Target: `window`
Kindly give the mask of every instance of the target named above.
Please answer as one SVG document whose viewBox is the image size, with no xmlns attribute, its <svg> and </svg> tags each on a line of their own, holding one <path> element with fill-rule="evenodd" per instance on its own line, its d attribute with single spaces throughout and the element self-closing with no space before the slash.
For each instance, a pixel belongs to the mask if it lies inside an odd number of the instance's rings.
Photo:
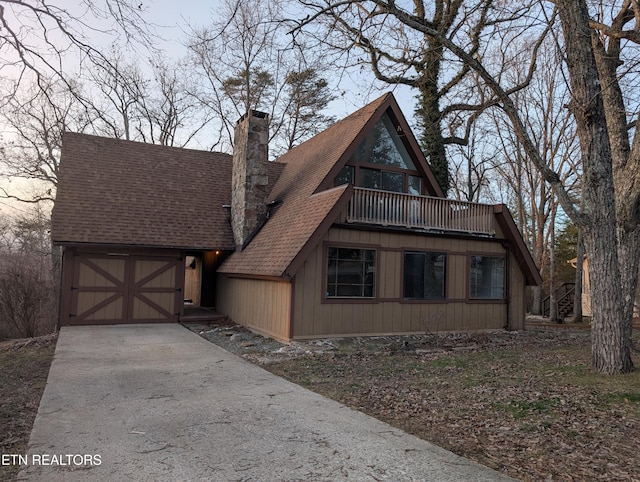
<svg viewBox="0 0 640 482">
<path fill-rule="evenodd" d="M 326 297 L 358 297 L 371 298 L 375 297 L 376 255 L 376 250 L 333 247 L 329 247 L 328 252 L 327 287 Z"/>
<path fill-rule="evenodd" d="M 373 169 L 363 168 L 359 168 L 359 179 L 358 186 L 371 189 L 381 189 L 381 171 Z"/>
<path fill-rule="evenodd" d="M 386 191 L 397 192 L 401 193 L 404 192 L 404 174 L 400 173 L 390 172 L 382 171 L 382 190 Z"/>
<path fill-rule="evenodd" d="M 388 114 L 385 113 L 372 129 L 351 157 L 352 163 L 359 163 L 363 162 L 388 166 L 392 166 L 397 168 L 415 171 L 416 168 L 396 128 Z"/>
<path fill-rule="evenodd" d="M 403 295 L 404 299 L 445 299 L 445 292 L 446 254 L 442 253 L 422 252 L 406 252 L 404 256 L 404 272 Z"/>
<path fill-rule="evenodd" d="M 351 156 L 348 162 L 337 175 L 334 181 L 335 186 L 347 183 L 370 189 L 418 195 L 422 194 L 422 180 L 402 138 L 403 134 L 399 127 L 394 123 L 387 112 L 382 117 L 373 127 Z"/>
<path fill-rule="evenodd" d="M 505 292 L 504 288 L 505 276 L 505 257 L 499 257 L 474 255 L 470 257 L 470 299 L 504 299 Z"/>
<path fill-rule="evenodd" d="M 411 175 L 409 178 L 408 193 L 414 195 L 421 195 L 422 193 L 422 180 L 420 177 Z"/>
<path fill-rule="evenodd" d="M 354 167 L 349 165 L 345 165 L 341 170 L 336 177 L 335 182 L 335 186 L 346 184 L 354 184 Z"/>
<path fill-rule="evenodd" d="M 400 173 L 383 171 L 361 167 L 359 170 L 359 186 L 371 189 L 379 189 L 384 191 L 399 192 L 404 192 L 404 174 Z"/>
</svg>

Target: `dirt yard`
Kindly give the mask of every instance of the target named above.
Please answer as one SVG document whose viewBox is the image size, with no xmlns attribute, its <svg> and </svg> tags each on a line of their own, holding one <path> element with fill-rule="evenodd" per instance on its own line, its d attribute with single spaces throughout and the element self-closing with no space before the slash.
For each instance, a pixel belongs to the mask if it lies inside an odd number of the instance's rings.
<svg viewBox="0 0 640 482">
<path fill-rule="evenodd" d="M 590 367 L 590 334 L 585 329 L 534 329 L 524 332 L 500 332 L 471 335 L 431 335 L 404 337 L 358 338 L 283 345 L 250 333 L 239 327 L 222 326 L 213 330 L 200 328 L 202 336 L 263 366 L 272 372 L 450 450 L 519 479 L 552 481 L 595 480 L 640 481 L 640 370 L 628 375 L 608 377 L 593 373 Z M 634 363 L 640 367 L 640 357 L 635 353 Z"/>
<path fill-rule="evenodd" d="M 55 347 L 57 335 L 49 335 L 43 337 L 21 340 L 9 341 L 0 343 L 0 454 L 11 454 L 24 455 L 33 423 L 35 419 L 40 401 L 46 382 Z M 15 480 L 20 466 L 12 465 L 0 466 L 0 481 Z"/>
</svg>

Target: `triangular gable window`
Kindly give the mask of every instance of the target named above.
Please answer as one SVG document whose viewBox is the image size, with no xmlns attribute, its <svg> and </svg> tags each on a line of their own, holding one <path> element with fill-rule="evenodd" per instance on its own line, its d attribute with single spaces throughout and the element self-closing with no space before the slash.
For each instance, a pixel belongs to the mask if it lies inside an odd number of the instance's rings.
<svg viewBox="0 0 640 482">
<path fill-rule="evenodd" d="M 387 166 L 414 171 L 417 169 L 410 157 L 408 152 L 388 114 L 386 112 L 372 129 L 351 157 L 349 163 L 369 163 Z"/>
</svg>

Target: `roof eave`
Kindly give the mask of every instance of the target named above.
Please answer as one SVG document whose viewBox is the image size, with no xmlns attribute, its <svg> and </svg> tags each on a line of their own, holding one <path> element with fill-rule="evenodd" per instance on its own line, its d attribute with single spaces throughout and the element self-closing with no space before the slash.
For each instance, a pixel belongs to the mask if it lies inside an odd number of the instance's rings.
<svg viewBox="0 0 640 482">
<path fill-rule="evenodd" d="M 526 282 L 528 286 L 538 286 L 542 285 L 542 279 L 539 271 L 506 205 L 502 204 L 493 205 L 496 219 L 506 238 L 510 243 L 514 255 L 520 268 L 525 276 Z"/>
<path fill-rule="evenodd" d="M 75 248 L 100 248 L 123 249 L 158 249 L 171 250 L 194 251 L 232 251 L 236 248 L 222 245 L 217 246 L 201 245 L 183 245 L 179 244 L 171 245 L 166 244 L 162 245 L 158 244 L 111 243 L 101 242 L 67 241 L 53 240 L 52 243 L 57 246 Z"/>
</svg>

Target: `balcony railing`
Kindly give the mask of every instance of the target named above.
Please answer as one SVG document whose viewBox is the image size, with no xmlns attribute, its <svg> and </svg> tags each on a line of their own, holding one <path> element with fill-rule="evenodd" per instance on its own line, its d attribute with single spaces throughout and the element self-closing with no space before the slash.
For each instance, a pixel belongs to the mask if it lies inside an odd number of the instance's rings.
<svg viewBox="0 0 640 482">
<path fill-rule="evenodd" d="M 354 188 L 354 193 L 349 205 L 347 215 L 347 222 L 373 224 L 388 226 L 395 226 L 428 230 L 459 232 L 486 235 L 495 235 L 493 207 L 490 205 L 390 192 L 361 188 Z"/>
</svg>

